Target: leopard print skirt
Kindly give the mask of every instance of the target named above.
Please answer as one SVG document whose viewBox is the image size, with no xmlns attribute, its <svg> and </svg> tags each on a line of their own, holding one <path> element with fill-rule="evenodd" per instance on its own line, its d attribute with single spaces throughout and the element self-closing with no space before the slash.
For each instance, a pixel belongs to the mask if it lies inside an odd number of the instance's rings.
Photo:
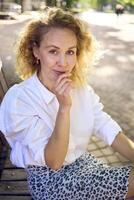
<svg viewBox="0 0 134 200">
<path fill-rule="evenodd" d="M 34 200 L 125 200 L 126 195 L 128 190 L 128 181 L 129 175 L 131 168 L 130 166 L 116 167 L 111 167 L 104 164 L 92 155 L 88 153 L 86 153 L 79 158 L 73 163 L 69 165 L 64 166 L 60 169 L 56 171 L 46 166 L 28 166 L 26 169 L 29 187 L 31 195 Z"/>
</svg>

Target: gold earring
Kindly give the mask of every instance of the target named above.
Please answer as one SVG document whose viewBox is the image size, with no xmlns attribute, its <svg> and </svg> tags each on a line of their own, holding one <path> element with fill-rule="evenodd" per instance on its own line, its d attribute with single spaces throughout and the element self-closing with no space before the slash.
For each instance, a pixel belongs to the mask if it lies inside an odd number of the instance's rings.
<svg viewBox="0 0 134 200">
<path fill-rule="evenodd" d="M 37 57 L 36 59 L 36 63 L 38 66 L 39 62 L 39 59 Z"/>
</svg>

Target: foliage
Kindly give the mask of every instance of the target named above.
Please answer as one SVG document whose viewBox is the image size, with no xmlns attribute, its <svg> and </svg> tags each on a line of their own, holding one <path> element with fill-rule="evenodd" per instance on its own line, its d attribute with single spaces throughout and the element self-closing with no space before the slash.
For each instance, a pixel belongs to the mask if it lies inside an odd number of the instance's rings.
<svg viewBox="0 0 134 200">
<path fill-rule="evenodd" d="M 134 6 L 134 0 L 119 0 L 116 2 L 122 3 L 120 4 L 127 5 Z"/>
<path fill-rule="evenodd" d="M 56 0 L 46 0 L 46 5 L 49 6 L 56 6 Z"/>
<path fill-rule="evenodd" d="M 71 8 L 74 4 L 78 2 L 78 0 L 65 0 L 66 4 L 67 9 L 68 8 Z"/>
<path fill-rule="evenodd" d="M 88 5 L 93 8 L 98 8 L 96 9 L 102 10 L 103 6 L 109 3 L 111 3 L 112 0 L 79 0 L 83 5 L 83 3 L 87 5 Z"/>
<path fill-rule="evenodd" d="M 87 6 L 91 6 L 89 7 L 95 8 L 101 10 L 103 10 L 103 6 L 108 5 L 108 4 L 112 6 L 114 8 L 117 3 L 119 3 L 125 6 L 128 6 L 133 7 L 134 5 L 134 0 L 79 0 L 79 2 L 83 5 L 85 4 Z"/>
<path fill-rule="evenodd" d="M 66 8 L 71 8 L 76 6 L 73 5 L 80 4 L 81 4 L 83 8 L 87 8 L 91 7 L 99 10 L 103 10 L 103 7 L 109 4 L 110 5 L 111 5 L 113 9 L 117 3 L 119 3 L 125 6 L 134 7 L 134 0 L 63 0 L 60 2 L 65 2 Z M 47 6 L 56 6 L 56 2 L 59 0 L 45 0 Z M 16 3 L 18 3 L 22 5 L 23 0 L 15 0 Z"/>
</svg>

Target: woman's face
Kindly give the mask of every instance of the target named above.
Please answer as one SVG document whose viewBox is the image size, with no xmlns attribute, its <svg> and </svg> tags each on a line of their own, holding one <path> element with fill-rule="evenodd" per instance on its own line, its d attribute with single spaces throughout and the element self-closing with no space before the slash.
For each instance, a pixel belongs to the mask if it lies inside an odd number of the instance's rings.
<svg viewBox="0 0 134 200">
<path fill-rule="evenodd" d="M 76 54 L 77 50 L 77 40 L 76 36 L 72 30 L 65 28 L 51 28 L 49 32 L 45 34 L 40 44 L 40 48 L 34 48 L 34 55 L 40 60 L 41 68 L 40 72 L 39 73 L 39 77 L 48 88 L 51 89 L 54 85 L 59 76 L 64 73 L 71 73 L 76 64 L 77 58 Z"/>
</svg>

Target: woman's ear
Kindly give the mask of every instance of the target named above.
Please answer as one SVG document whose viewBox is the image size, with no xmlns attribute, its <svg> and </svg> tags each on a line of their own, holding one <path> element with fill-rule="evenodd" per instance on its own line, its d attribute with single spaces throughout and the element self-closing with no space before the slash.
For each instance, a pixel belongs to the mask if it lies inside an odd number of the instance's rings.
<svg viewBox="0 0 134 200">
<path fill-rule="evenodd" d="M 33 53 L 35 57 L 35 58 L 39 59 L 39 49 L 35 43 L 33 45 Z"/>
</svg>

